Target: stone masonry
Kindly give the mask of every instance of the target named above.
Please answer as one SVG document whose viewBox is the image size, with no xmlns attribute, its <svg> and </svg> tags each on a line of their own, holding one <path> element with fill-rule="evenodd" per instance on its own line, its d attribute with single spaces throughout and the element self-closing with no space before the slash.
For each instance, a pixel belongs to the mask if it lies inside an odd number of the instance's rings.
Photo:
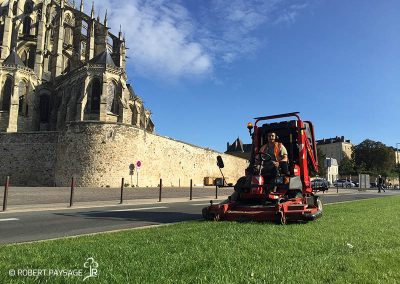
<svg viewBox="0 0 400 284">
<path fill-rule="evenodd" d="M 122 177 L 130 184 L 129 165 L 141 159 L 142 165 L 139 174 L 139 186 L 157 186 L 161 177 L 165 186 L 178 186 L 180 181 L 181 186 L 188 186 L 191 178 L 194 184 L 203 184 L 204 177 L 219 177 L 220 173 L 216 163 L 216 157 L 221 154 L 225 163 L 224 174 L 229 182 L 233 183 L 240 177 L 244 175 L 244 171 L 248 164 L 247 160 L 185 143 L 150 133 L 134 126 L 116 123 L 94 122 L 72 122 L 67 127 L 65 131 L 41 133 L 0 133 L 0 180 L 4 180 L 6 175 L 11 175 L 12 185 L 46 185 L 69 186 L 72 176 L 75 177 L 78 186 L 92 187 L 107 186 L 116 187 L 120 186 Z M 133 183 L 136 184 L 136 169 L 134 173 Z"/>
</svg>

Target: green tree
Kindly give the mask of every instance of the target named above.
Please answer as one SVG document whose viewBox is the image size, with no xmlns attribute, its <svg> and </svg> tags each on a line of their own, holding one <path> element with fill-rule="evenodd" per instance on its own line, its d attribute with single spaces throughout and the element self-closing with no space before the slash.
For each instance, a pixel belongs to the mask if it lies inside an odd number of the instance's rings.
<svg viewBox="0 0 400 284">
<path fill-rule="evenodd" d="M 353 150 L 353 157 L 354 163 L 356 168 L 375 175 L 379 174 L 387 176 L 394 172 L 395 166 L 395 154 L 393 150 L 382 143 L 367 139 L 361 143 L 355 146 Z"/>
<path fill-rule="evenodd" d="M 354 175 L 355 173 L 354 164 L 352 160 L 345 155 L 344 154 L 344 158 L 339 162 L 339 169 L 338 169 L 340 177 L 341 176 L 345 176 Z"/>
<path fill-rule="evenodd" d="M 327 173 L 327 170 L 325 162 L 326 158 L 326 155 L 321 151 L 319 147 L 317 147 L 318 163 L 318 175 L 321 177 L 326 177 Z"/>
</svg>

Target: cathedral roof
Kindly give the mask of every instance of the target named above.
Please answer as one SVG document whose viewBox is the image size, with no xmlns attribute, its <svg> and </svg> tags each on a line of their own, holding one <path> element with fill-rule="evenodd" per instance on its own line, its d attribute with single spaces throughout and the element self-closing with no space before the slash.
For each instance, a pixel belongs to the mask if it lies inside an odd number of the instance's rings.
<svg viewBox="0 0 400 284">
<path fill-rule="evenodd" d="M 88 62 L 93 64 L 108 65 L 113 67 L 117 67 L 116 66 L 108 50 L 107 50 L 103 52 L 91 59 L 91 60 Z"/>
<path fill-rule="evenodd" d="M 16 52 L 14 47 L 11 51 L 9 56 L 4 60 L 3 64 L 8 65 L 16 65 L 20 66 L 25 67 L 24 63 L 23 62 Z"/>
</svg>

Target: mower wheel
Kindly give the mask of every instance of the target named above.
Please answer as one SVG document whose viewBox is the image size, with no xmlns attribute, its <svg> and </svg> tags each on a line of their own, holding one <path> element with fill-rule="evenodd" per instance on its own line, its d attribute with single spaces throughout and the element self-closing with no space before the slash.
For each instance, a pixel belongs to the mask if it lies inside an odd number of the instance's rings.
<svg viewBox="0 0 400 284">
<path fill-rule="evenodd" d="M 286 224 L 286 217 L 285 217 L 283 212 L 277 212 L 276 214 L 275 212 L 274 220 L 275 224 L 279 225 L 283 225 Z"/>
<path fill-rule="evenodd" d="M 323 209 L 323 205 L 321 199 L 320 200 L 319 196 L 314 196 L 314 204 L 322 214 Z"/>
</svg>

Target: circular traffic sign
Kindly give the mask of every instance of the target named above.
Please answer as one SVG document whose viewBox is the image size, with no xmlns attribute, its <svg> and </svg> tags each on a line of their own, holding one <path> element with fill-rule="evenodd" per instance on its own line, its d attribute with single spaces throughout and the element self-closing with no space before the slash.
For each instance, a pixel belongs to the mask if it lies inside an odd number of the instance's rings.
<svg viewBox="0 0 400 284">
<path fill-rule="evenodd" d="M 139 159 L 136 163 L 137 168 L 140 168 L 142 163 L 141 162 Z"/>
</svg>

